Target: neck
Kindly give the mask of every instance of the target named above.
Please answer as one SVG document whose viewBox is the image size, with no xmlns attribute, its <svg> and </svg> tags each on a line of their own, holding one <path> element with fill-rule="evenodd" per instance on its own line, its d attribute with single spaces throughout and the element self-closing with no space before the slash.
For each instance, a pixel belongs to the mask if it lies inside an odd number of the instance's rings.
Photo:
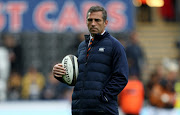
<svg viewBox="0 0 180 115">
<path fill-rule="evenodd" d="M 103 32 L 99 33 L 97 33 L 97 35 L 100 34 L 98 35 L 103 35 L 105 33 L 105 29 Z M 91 35 L 93 38 L 96 34 L 91 34 Z"/>
</svg>

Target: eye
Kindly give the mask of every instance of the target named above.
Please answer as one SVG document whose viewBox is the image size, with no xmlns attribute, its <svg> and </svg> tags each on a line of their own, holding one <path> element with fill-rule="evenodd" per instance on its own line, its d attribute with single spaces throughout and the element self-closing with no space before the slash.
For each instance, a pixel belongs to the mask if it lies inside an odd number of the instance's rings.
<svg viewBox="0 0 180 115">
<path fill-rule="evenodd" d="M 98 19 L 95 19 L 96 22 L 100 22 L 102 20 Z"/>
<path fill-rule="evenodd" d="M 92 19 L 88 19 L 88 22 L 92 22 Z"/>
</svg>

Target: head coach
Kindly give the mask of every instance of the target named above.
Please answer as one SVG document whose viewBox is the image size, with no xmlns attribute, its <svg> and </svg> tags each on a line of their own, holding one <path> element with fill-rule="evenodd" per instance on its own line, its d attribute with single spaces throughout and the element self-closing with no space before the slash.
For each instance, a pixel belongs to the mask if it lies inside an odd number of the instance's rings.
<svg viewBox="0 0 180 115">
<path fill-rule="evenodd" d="M 105 29 L 108 24 L 107 16 L 107 12 L 103 7 L 99 6 L 93 6 L 87 11 L 86 23 L 90 34 L 85 36 L 85 41 L 81 42 L 78 48 L 78 54 L 79 74 L 77 79 L 77 83 L 75 85 L 72 97 L 72 115 L 119 115 L 118 110 L 117 95 L 123 90 L 126 85 L 128 81 L 128 73 L 129 73 L 127 60 L 125 50 L 121 43 L 115 38 L 108 33 Z M 66 73 L 60 62 L 54 66 L 52 71 L 54 75 L 54 77 L 58 79 L 62 77 Z"/>
</svg>

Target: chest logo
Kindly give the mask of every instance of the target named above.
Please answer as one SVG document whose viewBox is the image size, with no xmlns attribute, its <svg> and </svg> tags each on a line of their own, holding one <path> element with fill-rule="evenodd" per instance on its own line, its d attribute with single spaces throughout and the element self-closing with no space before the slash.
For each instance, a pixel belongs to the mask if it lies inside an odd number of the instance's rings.
<svg viewBox="0 0 180 115">
<path fill-rule="evenodd" d="M 100 52 L 104 52 L 105 48 L 99 48 L 98 52 L 99 51 Z"/>
</svg>

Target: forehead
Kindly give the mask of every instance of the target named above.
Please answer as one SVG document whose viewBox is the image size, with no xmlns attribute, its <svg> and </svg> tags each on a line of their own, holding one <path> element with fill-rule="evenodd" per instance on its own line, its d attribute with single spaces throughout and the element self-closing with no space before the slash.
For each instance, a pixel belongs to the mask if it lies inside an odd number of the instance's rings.
<svg viewBox="0 0 180 115">
<path fill-rule="evenodd" d="M 98 11 L 96 12 L 90 12 L 88 13 L 88 17 L 87 18 L 102 19 L 103 17 L 102 11 Z"/>
</svg>

